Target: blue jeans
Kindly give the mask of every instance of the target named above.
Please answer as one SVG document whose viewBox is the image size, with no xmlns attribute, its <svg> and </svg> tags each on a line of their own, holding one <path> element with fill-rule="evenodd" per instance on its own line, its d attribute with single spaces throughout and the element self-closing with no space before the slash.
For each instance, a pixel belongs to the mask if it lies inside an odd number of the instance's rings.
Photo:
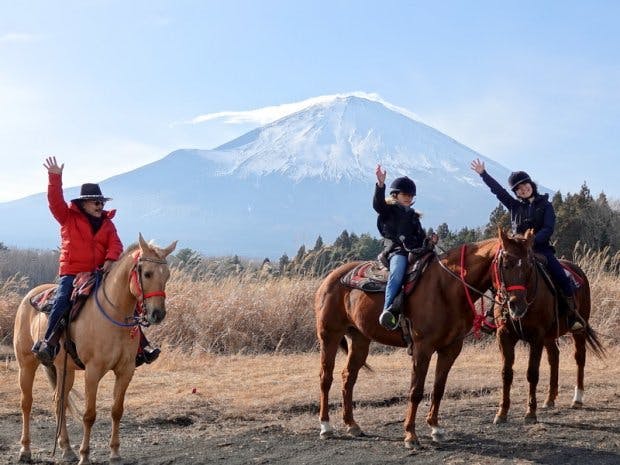
<svg viewBox="0 0 620 465">
<path fill-rule="evenodd" d="M 560 287 L 565 296 L 570 296 L 574 295 L 574 288 L 573 284 L 571 280 L 566 274 L 564 269 L 558 260 L 552 252 L 541 252 L 547 260 L 547 267 L 553 279 Z"/>
<path fill-rule="evenodd" d="M 389 273 L 386 288 L 384 310 L 390 307 L 399 292 L 401 288 L 408 264 L 408 257 L 404 255 L 399 255 L 395 254 L 390 258 L 389 265 Z"/>
<path fill-rule="evenodd" d="M 76 275 L 64 275 L 59 278 L 58 287 L 53 305 L 48 318 L 48 327 L 45 336 L 45 340 L 47 341 L 51 338 L 64 314 L 70 308 L 70 300 L 73 289 L 73 282 Z"/>
</svg>

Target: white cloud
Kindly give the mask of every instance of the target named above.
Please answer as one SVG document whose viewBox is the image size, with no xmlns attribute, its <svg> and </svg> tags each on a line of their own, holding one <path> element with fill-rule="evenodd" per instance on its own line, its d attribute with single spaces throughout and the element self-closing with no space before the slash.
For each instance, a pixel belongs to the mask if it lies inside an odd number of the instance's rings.
<svg viewBox="0 0 620 465">
<path fill-rule="evenodd" d="M 328 95 L 316 97 L 297 102 L 271 106 L 251 110 L 239 111 L 225 111 L 205 114 L 197 116 L 189 121 L 173 124 L 198 124 L 208 122 L 221 122 L 234 125 L 241 124 L 254 124 L 260 126 L 267 124 L 316 104 L 326 103 L 337 98 L 344 98 L 350 96 L 355 96 L 366 99 L 379 102 L 391 109 L 399 112 L 413 119 L 419 120 L 419 117 L 409 110 L 394 105 L 383 100 L 378 94 L 362 92 L 353 92 L 349 93 Z"/>
<path fill-rule="evenodd" d="M 33 42 L 39 39 L 38 35 L 26 33 L 7 33 L 0 36 L 0 44 L 5 43 L 24 43 Z"/>
</svg>

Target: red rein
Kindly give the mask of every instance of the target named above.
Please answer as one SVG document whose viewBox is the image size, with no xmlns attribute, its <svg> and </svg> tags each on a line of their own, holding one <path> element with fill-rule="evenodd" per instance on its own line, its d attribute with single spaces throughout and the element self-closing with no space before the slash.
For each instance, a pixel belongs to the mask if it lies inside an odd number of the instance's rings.
<svg viewBox="0 0 620 465">
<path fill-rule="evenodd" d="M 476 312 L 475 306 L 465 279 L 466 273 L 465 265 L 466 245 L 464 244 L 461 249 L 460 277 L 463 285 L 467 300 L 471 310 L 474 317 L 473 326 L 473 332 L 475 338 L 480 338 L 480 331 L 484 317 L 484 308 L 482 304 L 482 312 L 480 313 Z"/>
</svg>

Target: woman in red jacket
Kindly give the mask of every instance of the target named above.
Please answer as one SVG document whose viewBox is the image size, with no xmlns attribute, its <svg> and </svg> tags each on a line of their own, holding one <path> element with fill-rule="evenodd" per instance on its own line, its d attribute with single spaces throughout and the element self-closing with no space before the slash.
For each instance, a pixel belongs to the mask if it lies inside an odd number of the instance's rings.
<svg viewBox="0 0 620 465">
<path fill-rule="evenodd" d="M 35 342 L 32 351 L 42 363 L 50 365 L 58 352 L 58 338 L 56 333 L 65 312 L 69 309 L 74 277 L 81 272 L 91 272 L 100 267 L 105 273 L 122 253 L 123 247 L 112 220 L 117 210 L 108 211 L 103 209 L 105 203 L 111 199 L 103 196 L 98 184 L 82 184 L 80 196 L 67 204 L 64 199 L 62 188 L 62 172 L 65 164 L 58 166 L 55 157 L 48 157 L 43 165 L 48 171 L 49 180 L 47 197 L 51 213 L 61 226 L 61 242 L 59 274 L 59 283 L 54 302 L 48 318 L 48 326 L 43 340 Z M 141 341 L 141 349 L 136 360 L 136 365 L 146 362 L 150 363 L 158 357 L 159 349 L 148 348 L 148 343 L 142 334 Z"/>
</svg>

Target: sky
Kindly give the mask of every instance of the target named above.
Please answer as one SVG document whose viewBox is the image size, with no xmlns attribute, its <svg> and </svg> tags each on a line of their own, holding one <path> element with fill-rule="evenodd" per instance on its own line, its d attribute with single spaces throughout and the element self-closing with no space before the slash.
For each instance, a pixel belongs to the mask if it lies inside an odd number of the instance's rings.
<svg viewBox="0 0 620 465">
<path fill-rule="evenodd" d="M 0 203 L 46 190 L 45 156 L 52 155 L 65 164 L 65 187 L 99 181 L 158 160 L 179 148 L 210 149 L 298 108 L 295 103 L 322 96 L 355 92 L 369 93 L 416 115 L 418 119 L 511 169 L 528 171 L 534 180 L 555 191 L 576 193 L 585 181 L 594 195 L 603 192 L 611 199 L 620 199 L 619 167 L 620 147 L 620 1 L 397 1 L 283 0 L 125 1 L 89 0 L 56 2 L 0 0 Z"/>
</svg>

